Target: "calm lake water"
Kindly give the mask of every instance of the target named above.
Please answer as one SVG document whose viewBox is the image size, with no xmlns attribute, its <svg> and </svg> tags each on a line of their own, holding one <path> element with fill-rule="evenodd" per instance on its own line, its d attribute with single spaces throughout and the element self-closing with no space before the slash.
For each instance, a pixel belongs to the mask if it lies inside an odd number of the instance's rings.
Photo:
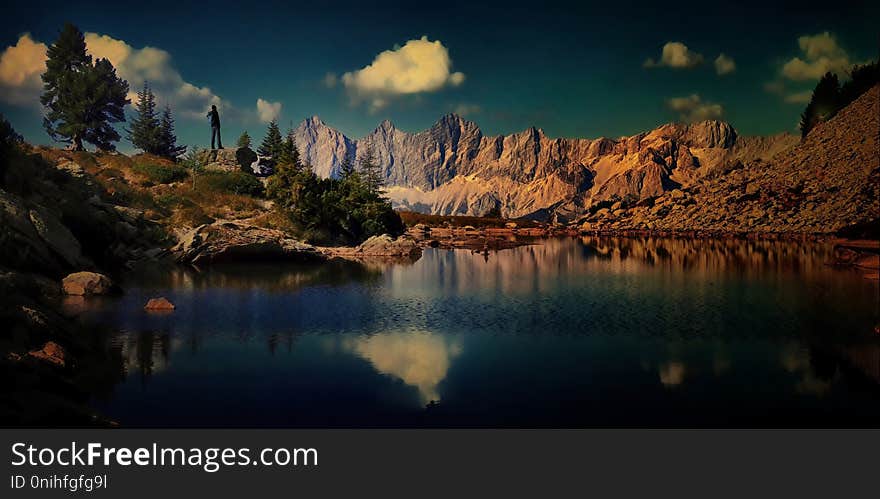
<svg viewBox="0 0 880 499">
<path fill-rule="evenodd" d="M 880 336 L 872 331 L 880 321 L 878 284 L 852 271 L 827 267 L 830 249 L 826 245 L 770 242 L 581 238 L 557 239 L 483 256 L 464 251 L 428 250 L 415 264 L 363 264 L 338 262 L 306 266 L 269 264 L 212 268 L 202 272 L 179 268 L 129 277 L 124 297 L 68 303 L 69 311 L 106 332 L 107 349 L 119 360 L 118 375 L 92 397 L 95 407 L 124 426 L 311 426 L 542 426 L 561 427 L 626 426 L 880 426 Z M 178 306 L 172 314 L 147 313 L 141 309 L 148 298 L 164 295 Z"/>
</svg>

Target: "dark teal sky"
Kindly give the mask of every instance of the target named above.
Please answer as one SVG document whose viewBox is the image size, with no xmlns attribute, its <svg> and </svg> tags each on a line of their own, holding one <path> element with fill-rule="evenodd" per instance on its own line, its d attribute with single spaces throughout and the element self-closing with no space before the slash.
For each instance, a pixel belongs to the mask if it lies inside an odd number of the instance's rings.
<svg viewBox="0 0 880 499">
<path fill-rule="evenodd" d="M 814 10 L 799 4 L 788 6 L 748 5 L 717 2 L 679 2 L 661 7 L 618 2 L 576 5 L 503 2 L 479 5 L 467 2 L 354 3 L 211 2 L 196 6 L 157 1 L 142 4 L 66 2 L 19 2 L 6 6 L 0 29 L 2 49 L 16 45 L 24 32 L 36 42 L 51 43 L 67 19 L 85 31 L 111 36 L 138 50 L 148 45 L 165 51 L 171 60 L 161 67 L 172 67 L 186 83 L 207 88 L 223 101 L 224 138 L 231 145 L 244 127 L 259 139 L 265 130 L 256 113 L 257 98 L 281 103 L 280 121 L 284 127 L 315 114 L 352 137 L 362 137 L 386 117 L 406 131 L 426 129 L 443 114 L 460 108 L 488 134 L 516 132 L 533 125 L 543 128 L 548 135 L 590 137 L 632 134 L 682 117 L 670 107 L 669 99 L 697 94 L 701 104 L 720 105 L 721 116 L 747 135 L 792 131 L 804 104 L 785 102 L 785 96 L 812 88 L 814 81 L 782 77 L 783 64 L 795 57 L 808 57 L 798 46 L 798 37 L 828 32 L 836 44 L 836 55 L 856 63 L 877 57 L 879 4 L 837 2 L 829 8 Z M 442 42 L 452 61 L 451 71 L 465 73 L 463 83 L 408 95 L 382 95 L 385 107 L 371 111 L 368 97 L 352 104 L 353 90 L 340 83 L 330 89 L 323 81 L 328 72 L 338 76 L 367 66 L 380 53 L 424 36 Z M 0 109 L 30 141 L 46 143 L 37 105 L 14 93 L 6 81 Z M 705 58 L 704 64 L 690 69 L 642 67 L 647 58 L 659 59 L 664 43 L 678 41 Z M 203 145 L 210 136 L 206 120 L 194 117 L 202 101 L 180 104 L 193 107 L 192 117 L 179 116 L 178 129 L 183 143 Z M 735 61 L 736 71 L 719 77 L 712 62 L 722 52 Z M 131 149 L 123 140 L 119 149 Z"/>
</svg>

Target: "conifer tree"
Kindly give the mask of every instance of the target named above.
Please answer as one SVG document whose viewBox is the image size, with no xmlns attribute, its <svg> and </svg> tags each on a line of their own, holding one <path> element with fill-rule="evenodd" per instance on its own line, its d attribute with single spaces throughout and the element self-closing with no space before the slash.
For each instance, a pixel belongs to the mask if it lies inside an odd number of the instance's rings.
<svg viewBox="0 0 880 499">
<path fill-rule="evenodd" d="M 267 132 L 257 152 L 262 156 L 270 156 L 278 162 L 282 152 L 283 143 L 280 131 L 276 121 L 272 120 L 268 125 Z"/>
<path fill-rule="evenodd" d="M 237 148 L 241 149 L 242 148 L 251 148 L 251 138 L 246 130 L 244 131 L 238 139 L 237 144 Z"/>
<path fill-rule="evenodd" d="M 361 158 L 359 166 L 359 172 L 363 180 L 370 192 L 378 194 L 384 184 L 384 179 L 381 168 L 376 159 L 372 148 L 370 146 L 367 150 L 365 155 Z"/>
<path fill-rule="evenodd" d="M 357 171 L 350 155 L 346 153 L 343 159 L 339 169 L 341 179 L 346 180 L 352 178 Z"/>
<path fill-rule="evenodd" d="M 155 96 L 149 86 L 148 82 L 145 81 L 142 90 L 137 92 L 138 99 L 136 110 L 136 116 L 130 121 L 130 128 L 126 130 L 128 139 L 134 147 L 151 154 L 160 154 L 161 150 L 161 123 L 156 108 Z"/>
<path fill-rule="evenodd" d="M 69 143 L 74 150 L 82 150 L 85 141 L 105 150 L 113 150 L 120 137 L 112 124 L 125 121 L 124 107 L 127 103 L 128 83 L 117 76 L 115 69 L 107 59 L 97 59 L 93 64 L 91 56 L 86 53 L 86 46 L 83 33 L 72 24 L 67 23 L 57 39 L 47 50 L 46 72 L 42 76 L 44 91 L 40 99 L 47 110 L 42 123 L 48 134 L 55 140 Z"/>
<path fill-rule="evenodd" d="M 187 145 L 178 145 L 174 129 L 174 121 L 170 105 L 166 104 L 160 121 L 159 130 L 159 151 L 156 153 L 167 158 L 175 159 L 185 153 L 187 149 Z"/>
<path fill-rule="evenodd" d="M 281 152 L 277 162 L 291 165 L 298 169 L 302 166 L 298 149 L 295 143 L 294 130 L 289 130 L 282 146 Z"/>
</svg>

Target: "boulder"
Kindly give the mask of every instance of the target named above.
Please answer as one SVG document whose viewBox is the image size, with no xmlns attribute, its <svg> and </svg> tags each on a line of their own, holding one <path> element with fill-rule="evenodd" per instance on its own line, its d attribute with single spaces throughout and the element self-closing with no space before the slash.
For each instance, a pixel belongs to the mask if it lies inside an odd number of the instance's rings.
<svg viewBox="0 0 880 499">
<path fill-rule="evenodd" d="M 107 276 L 97 273 L 84 271 L 71 274 L 66 277 L 62 280 L 62 289 L 64 294 L 78 296 L 101 295 L 111 293 L 114 289 L 114 284 Z"/>
<path fill-rule="evenodd" d="M 364 256 L 412 257 L 417 257 L 421 256 L 421 249 L 414 240 L 403 236 L 396 238 L 396 239 L 387 234 L 377 236 L 373 236 L 356 248 L 355 253 Z"/>
<path fill-rule="evenodd" d="M 150 311 L 170 311 L 175 309 L 175 307 L 170 301 L 163 297 L 159 297 L 157 298 L 153 298 L 148 301 L 143 309 Z"/>
<path fill-rule="evenodd" d="M 212 224 L 202 225 L 181 236 L 179 243 L 172 249 L 178 262 L 196 264 L 205 264 L 229 262 L 282 260 L 301 261 L 321 260 L 325 257 L 315 247 L 290 238 L 282 231 L 233 222 L 218 221 Z"/>
</svg>

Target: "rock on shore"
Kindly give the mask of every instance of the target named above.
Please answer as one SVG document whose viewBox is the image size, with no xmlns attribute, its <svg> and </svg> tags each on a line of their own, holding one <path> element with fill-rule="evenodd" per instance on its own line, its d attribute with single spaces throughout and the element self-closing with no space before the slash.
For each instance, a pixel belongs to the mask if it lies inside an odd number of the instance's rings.
<svg viewBox="0 0 880 499">
<path fill-rule="evenodd" d="M 64 294 L 78 296 L 101 295 L 111 293 L 114 289 L 114 284 L 108 277 L 102 274 L 93 272 L 78 272 L 69 275 L 62 280 L 62 289 Z"/>
<path fill-rule="evenodd" d="M 292 239 L 282 231 L 234 222 L 221 221 L 200 226 L 183 235 L 178 243 L 172 250 L 178 262 L 196 264 L 207 264 L 228 262 L 285 260 L 298 261 L 312 261 L 325 259 L 324 255 L 311 245 Z"/>
</svg>

